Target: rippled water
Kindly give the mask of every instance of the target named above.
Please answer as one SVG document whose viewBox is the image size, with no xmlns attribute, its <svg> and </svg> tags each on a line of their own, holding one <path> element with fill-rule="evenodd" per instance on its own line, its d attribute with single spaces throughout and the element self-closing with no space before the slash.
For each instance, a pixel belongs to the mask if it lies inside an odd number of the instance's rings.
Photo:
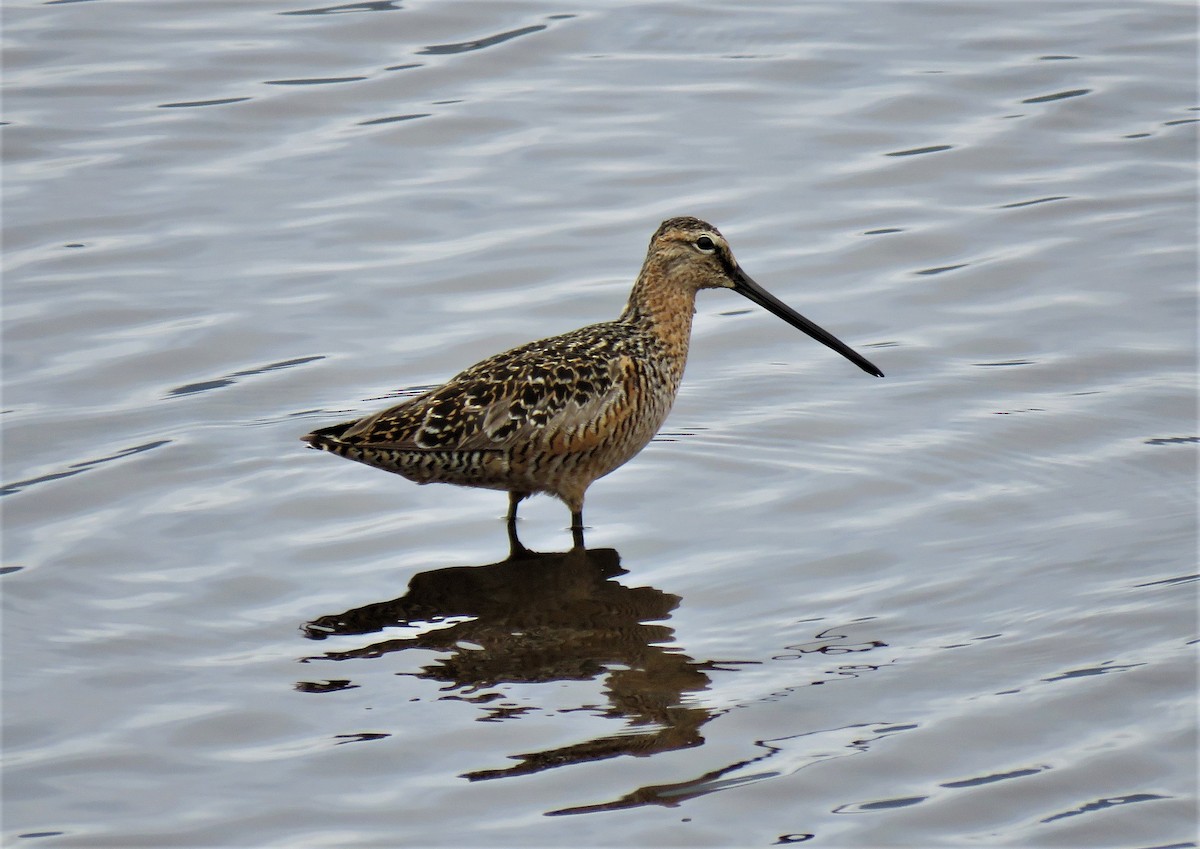
<svg viewBox="0 0 1200 849">
<path fill-rule="evenodd" d="M 331 5 L 54 0 L 6 5 L 4 335 L 4 832 L 7 844 L 57 846 L 953 846 L 1196 846 L 1196 82 L 1196 13 L 1191 3 L 690 3 L 563 5 L 399 0 Z M 486 353 L 617 314 L 654 226 L 675 213 L 716 222 L 755 279 L 876 361 L 889 376 L 877 381 L 730 292 L 701 296 L 687 380 L 663 435 L 588 495 L 589 551 L 570 552 L 564 507 L 546 498 L 524 505 L 521 539 L 544 555 L 508 558 L 502 493 L 423 487 L 304 448 L 297 437 L 443 379 Z"/>
</svg>

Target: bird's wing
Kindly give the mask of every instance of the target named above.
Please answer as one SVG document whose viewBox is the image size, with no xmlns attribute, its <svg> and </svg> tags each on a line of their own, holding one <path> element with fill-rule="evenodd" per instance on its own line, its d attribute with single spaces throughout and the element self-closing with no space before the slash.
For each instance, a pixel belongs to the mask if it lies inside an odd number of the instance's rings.
<svg viewBox="0 0 1200 849">
<path fill-rule="evenodd" d="M 634 361 L 594 326 L 563 336 L 531 343 L 484 360 L 429 393 L 364 419 L 347 429 L 341 438 L 356 444 L 407 450 L 505 450 L 531 441 L 561 451 L 581 450 L 599 439 L 603 422 L 624 405 Z"/>
</svg>

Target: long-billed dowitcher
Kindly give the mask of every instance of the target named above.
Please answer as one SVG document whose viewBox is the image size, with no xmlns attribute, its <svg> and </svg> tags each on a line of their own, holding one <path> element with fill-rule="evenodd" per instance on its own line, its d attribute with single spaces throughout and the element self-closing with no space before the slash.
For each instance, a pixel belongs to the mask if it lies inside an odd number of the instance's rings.
<svg viewBox="0 0 1200 849">
<path fill-rule="evenodd" d="M 724 237 L 714 226 L 692 217 L 677 217 L 664 221 L 654 235 L 627 304 L 619 318 L 530 343 L 482 360 L 436 389 L 368 417 L 319 429 L 303 437 L 310 446 L 395 473 L 421 484 L 439 482 L 509 491 L 509 527 L 515 522 L 518 503 L 536 492 L 555 495 L 570 508 L 576 541 L 581 542 L 585 491 L 595 480 L 615 470 L 641 451 L 663 424 L 677 393 L 687 359 L 696 292 L 708 288 L 731 288 L 846 357 L 870 375 L 884 376 L 874 364 L 758 286 L 738 265 Z"/>
</svg>

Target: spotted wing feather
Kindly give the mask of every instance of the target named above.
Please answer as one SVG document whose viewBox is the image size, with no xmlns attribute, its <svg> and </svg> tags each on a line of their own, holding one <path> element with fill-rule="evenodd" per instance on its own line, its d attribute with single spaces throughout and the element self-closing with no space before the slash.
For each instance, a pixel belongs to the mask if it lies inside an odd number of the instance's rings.
<svg viewBox="0 0 1200 849">
<path fill-rule="evenodd" d="M 613 329 L 594 325 L 566 335 L 531 343 L 489 358 L 468 369 L 433 391 L 351 424 L 339 437 L 342 441 L 373 448 L 406 451 L 502 451 L 531 444 L 554 445 L 569 452 L 573 444 L 587 442 L 596 424 L 623 401 L 627 391 L 624 379 L 631 362 L 613 342 Z"/>
</svg>

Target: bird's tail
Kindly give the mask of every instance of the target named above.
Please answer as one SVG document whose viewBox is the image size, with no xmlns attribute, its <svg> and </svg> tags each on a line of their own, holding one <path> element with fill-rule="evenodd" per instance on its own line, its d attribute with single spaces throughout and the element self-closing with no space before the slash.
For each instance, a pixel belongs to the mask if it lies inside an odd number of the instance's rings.
<svg viewBox="0 0 1200 849">
<path fill-rule="evenodd" d="M 344 453 L 345 445 L 340 438 L 355 422 L 350 421 L 318 429 L 301 437 L 302 441 L 308 443 L 310 447 L 338 454 Z"/>
</svg>

